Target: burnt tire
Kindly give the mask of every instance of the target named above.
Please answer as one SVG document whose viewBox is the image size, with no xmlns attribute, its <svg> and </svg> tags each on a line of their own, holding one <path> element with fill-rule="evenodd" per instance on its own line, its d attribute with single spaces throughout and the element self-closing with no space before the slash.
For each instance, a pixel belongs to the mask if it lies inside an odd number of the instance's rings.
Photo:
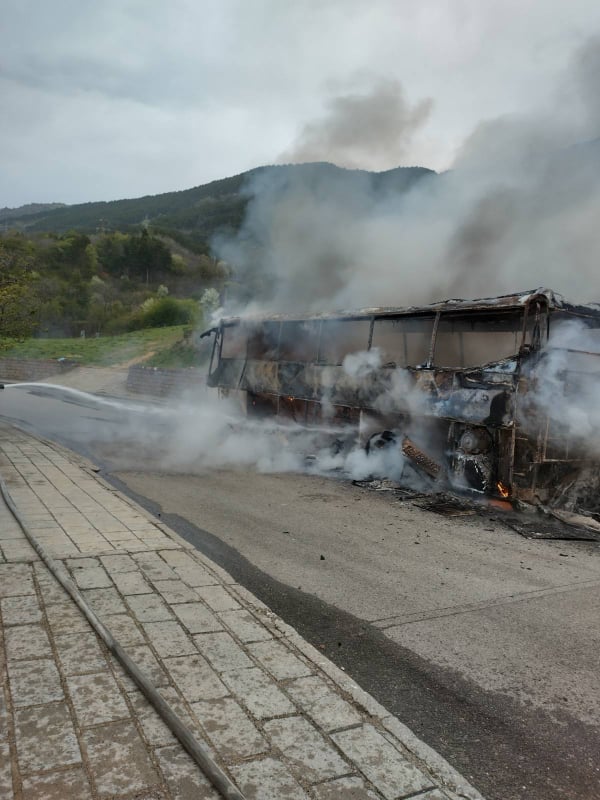
<svg viewBox="0 0 600 800">
<path fill-rule="evenodd" d="M 397 443 L 397 437 L 391 430 L 385 430 L 376 433 L 370 436 L 365 445 L 365 450 L 367 454 L 390 447 Z"/>
</svg>

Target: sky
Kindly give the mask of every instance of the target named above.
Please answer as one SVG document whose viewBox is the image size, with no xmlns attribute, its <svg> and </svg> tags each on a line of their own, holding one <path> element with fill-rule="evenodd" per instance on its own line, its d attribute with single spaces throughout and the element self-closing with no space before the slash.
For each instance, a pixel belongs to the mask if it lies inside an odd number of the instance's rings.
<svg viewBox="0 0 600 800">
<path fill-rule="evenodd" d="M 600 32 L 600 3 L 588 0 L 255 0 L 3 0 L 0 33 L 0 207 L 36 202 L 79 202 L 117 199 L 188 188 L 268 163 L 326 160 L 345 166 L 379 170 L 419 164 L 440 171 L 452 167 L 466 142 L 485 121 L 528 112 L 533 103 L 549 115 L 574 103 L 572 83 L 564 79 L 585 42 Z"/>
</svg>

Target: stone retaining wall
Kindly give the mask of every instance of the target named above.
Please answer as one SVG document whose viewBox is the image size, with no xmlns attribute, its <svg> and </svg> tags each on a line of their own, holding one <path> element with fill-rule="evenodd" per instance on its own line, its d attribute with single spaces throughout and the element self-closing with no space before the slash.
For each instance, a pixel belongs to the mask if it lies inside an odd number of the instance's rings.
<svg viewBox="0 0 600 800">
<path fill-rule="evenodd" d="M 129 392 L 158 396 L 167 396 L 191 389 L 202 390 L 206 387 L 206 374 L 195 369 L 171 369 L 150 367 L 141 365 L 135 365 L 129 368 L 126 387 Z"/>
<path fill-rule="evenodd" d="M 77 367 L 77 363 L 72 361 L 55 359 L 39 360 L 4 357 L 0 359 L 0 379 L 10 382 L 14 381 L 18 382 L 23 381 L 36 381 L 44 379 L 56 374 L 65 373 Z"/>
</svg>

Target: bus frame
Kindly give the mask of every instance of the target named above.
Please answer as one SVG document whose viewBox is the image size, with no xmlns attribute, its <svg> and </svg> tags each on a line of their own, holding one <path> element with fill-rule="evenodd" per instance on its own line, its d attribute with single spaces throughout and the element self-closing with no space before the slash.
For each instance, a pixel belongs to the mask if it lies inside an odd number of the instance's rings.
<svg viewBox="0 0 600 800">
<path fill-rule="evenodd" d="M 597 306 L 570 304 L 549 289 L 539 289 L 525 293 L 473 300 L 451 300 L 420 307 L 398 308 L 387 307 L 302 315 L 280 314 L 226 318 L 203 335 L 215 334 L 207 383 L 224 394 L 237 397 L 248 417 L 275 417 L 312 428 L 320 425 L 335 426 L 366 448 L 399 445 L 414 468 L 460 492 L 532 503 L 547 502 L 566 478 L 586 466 L 596 467 L 580 442 L 575 442 L 549 410 L 536 404 L 537 368 L 547 354 L 549 333 L 558 322 L 576 319 L 592 330 L 600 330 L 600 310 Z M 598 353 L 574 349 L 579 368 L 563 376 L 566 383 L 575 384 L 581 372 L 594 374 L 600 370 L 600 347 Z"/>
</svg>

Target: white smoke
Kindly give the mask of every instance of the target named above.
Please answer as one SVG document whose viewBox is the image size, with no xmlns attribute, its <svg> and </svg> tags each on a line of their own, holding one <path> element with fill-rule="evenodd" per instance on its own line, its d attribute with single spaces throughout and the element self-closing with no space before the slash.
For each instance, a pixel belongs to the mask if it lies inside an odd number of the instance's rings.
<svg viewBox="0 0 600 800">
<path fill-rule="evenodd" d="M 345 374 L 349 377 L 360 380 L 367 379 L 376 370 L 381 367 L 382 361 L 382 354 L 379 348 L 375 347 L 370 350 L 347 354 L 344 359 L 342 365 Z"/>
<path fill-rule="evenodd" d="M 230 262 L 244 284 L 252 286 L 257 307 L 282 311 L 362 307 L 370 305 L 420 305 L 447 297 L 473 298 L 548 286 L 575 300 L 587 301 L 600 295 L 600 275 L 596 264 L 600 245 L 600 180 L 600 117 L 597 88 L 600 82 L 600 39 L 595 38 L 578 51 L 566 69 L 552 109 L 533 108 L 528 116 L 507 115 L 480 123 L 461 147 L 452 170 L 441 175 L 411 171 L 377 174 L 337 171 L 331 165 L 315 164 L 298 168 L 265 170 L 246 188 L 251 198 L 240 234 L 214 243 L 219 256 Z"/>
<path fill-rule="evenodd" d="M 571 320 L 555 325 L 533 371 L 533 392 L 530 402 L 525 406 L 522 423 L 525 427 L 530 426 L 532 434 L 546 415 L 550 418 L 550 433 L 552 438 L 563 437 L 563 441 L 569 443 L 570 448 L 594 457 L 600 457 L 600 370 L 600 330 L 587 327 L 579 320 Z"/>
<path fill-rule="evenodd" d="M 401 480 L 406 461 L 401 451 L 401 439 L 387 447 L 366 452 L 365 441 L 354 427 L 329 423 L 326 417 L 328 401 L 326 396 L 322 399 L 323 421 L 320 425 L 311 427 L 278 417 L 249 418 L 236 398 L 219 398 L 216 391 L 208 390 L 199 396 L 191 393 L 160 409 L 150 408 L 143 414 L 138 408 L 129 420 L 128 435 L 148 448 L 147 463 L 155 468 L 157 461 L 165 470 L 201 473 L 212 469 L 251 468 L 264 473 L 299 471 L 325 475 L 338 474 L 347 478 L 362 480 L 373 477 Z M 367 386 L 381 365 L 381 353 L 375 349 L 345 356 L 342 368 L 344 375 L 356 386 Z M 391 386 L 394 393 L 408 388 L 408 373 L 399 369 L 394 371 Z M 393 407 L 394 399 L 383 391 L 374 403 L 384 411 Z M 126 451 L 119 455 L 122 467 L 128 466 Z M 413 408 L 420 393 L 412 387 Z M 135 453 L 136 467 L 140 457 Z"/>
<path fill-rule="evenodd" d="M 306 124 L 294 146 L 281 155 L 278 160 L 282 163 L 332 161 L 341 166 L 352 168 L 360 167 L 377 170 L 406 158 L 415 135 L 428 119 L 432 106 L 432 99 L 424 99 L 411 106 L 406 100 L 403 88 L 399 81 L 390 78 L 372 77 L 368 86 L 330 99 L 325 112 L 321 118 Z"/>
</svg>

